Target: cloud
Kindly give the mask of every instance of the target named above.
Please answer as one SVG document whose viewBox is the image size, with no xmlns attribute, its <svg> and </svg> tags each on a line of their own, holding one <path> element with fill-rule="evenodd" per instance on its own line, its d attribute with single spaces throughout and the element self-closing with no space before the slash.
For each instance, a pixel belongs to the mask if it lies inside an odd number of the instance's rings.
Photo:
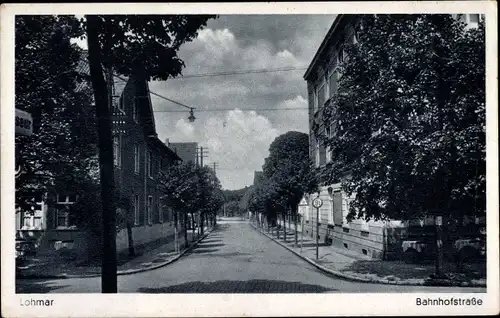
<svg viewBox="0 0 500 318">
<path fill-rule="evenodd" d="M 176 122 L 168 138 L 170 142 L 191 141 L 196 141 L 208 151 L 208 158 L 204 159 L 206 163 L 217 162 L 219 166 L 218 176 L 225 188 L 236 189 L 251 184 L 253 180 L 253 171 L 260 170 L 264 162 L 264 158 L 268 156 L 268 149 L 271 142 L 279 135 L 279 131 L 275 128 L 267 118 L 252 111 L 244 111 L 236 109 L 227 112 L 222 116 L 209 116 L 201 122 L 191 124 L 182 118 Z"/>
<path fill-rule="evenodd" d="M 182 78 L 150 83 L 150 90 L 196 108 L 195 113 L 197 120 L 193 123 L 186 121 L 189 111 L 155 96 L 151 96 L 155 115 L 156 128 L 160 139 L 173 141 L 195 141 L 209 150 L 208 162 L 219 162 L 221 184 L 227 188 L 238 188 L 252 183 L 254 170 L 260 170 L 268 151 L 269 145 L 277 136 L 291 130 L 308 132 L 307 107 L 306 83 L 303 78 L 304 68 L 290 71 L 243 74 L 238 75 Z M 196 39 L 183 45 L 178 53 L 187 65 L 182 74 L 194 74 L 257 69 L 273 69 L 285 67 L 303 68 L 308 66 L 336 16 L 329 15 L 221 15 L 218 19 L 210 20 L 205 28 L 200 31 Z M 264 111 L 270 108 L 297 108 L 297 110 Z M 79 42 L 85 47 L 84 40 Z"/>
<path fill-rule="evenodd" d="M 302 68 L 291 71 L 256 73 L 222 76 L 180 78 L 161 82 L 151 82 L 149 87 L 152 91 L 197 108 L 194 113 L 197 119 L 194 123 L 187 122 L 188 112 L 165 100 L 152 96 L 157 131 L 162 140 L 168 137 L 172 141 L 195 141 L 209 150 L 207 162 L 219 162 L 219 176 L 225 188 L 238 188 L 252 183 L 254 170 L 260 170 L 268 151 L 270 143 L 279 135 L 291 130 L 308 132 L 307 94 L 306 83 L 302 76 L 332 23 L 335 16 L 323 15 L 228 15 L 209 22 L 196 39 L 183 45 L 178 54 L 187 64 L 182 74 L 205 74 L 228 71 L 241 71 L 255 69 L 273 69 L 285 67 Z M 298 110 L 266 111 L 270 108 L 286 109 L 294 107 Z M 183 112 L 163 112 L 171 110 Z"/>
</svg>

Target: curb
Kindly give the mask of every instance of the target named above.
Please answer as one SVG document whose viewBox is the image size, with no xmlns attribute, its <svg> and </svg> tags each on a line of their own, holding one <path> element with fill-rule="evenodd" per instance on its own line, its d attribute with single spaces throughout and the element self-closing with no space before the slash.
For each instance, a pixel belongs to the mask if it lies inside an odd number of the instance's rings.
<svg viewBox="0 0 500 318">
<path fill-rule="evenodd" d="M 261 231 L 252 224 L 251 225 L 255 230 L 288 250 L 294 254 L 298 256 L 307 262 L 326 273 L 349 280 L 370 283 L 393 285 L 420 286 L 444 286 L 440 285 L 429 284 L 429 281 L 425 280 L 421 282 L 394 281 L 382 279 L 365 278 L 346 274 L 339 271 L 333 270 L 325 267 L 317 263 L 311 259 L 297 252 L 288 246 L 276 240 L 268 234 Z M 461 284 L 449 286 L 444 287 L 486 287 L 486 284 L 469 283 L 466 285 L 461 285 Z"/>
<path fill-rule="evenodd" d="M 205 232 L 204 235 L 194 242 L 187 248 L 186 248 L 174 257 L 164 262 L 150 266 L 142 268 L 132 269 L 127 270 L 117 271 L 117 276 L 121 276 L 133 274 L 153 270 L 165 266 L 176 261 L 186 253 L 193 249 L 215 229 Z M 47 275 L 22 275 L 16 276 L 16 278 L 23 279 L 59 279 L 82 278 L 89 278 L 102 276 L 100 272 L 99 274 L 91 274 L 73 275 L 69 274 Z"/>
</svg>

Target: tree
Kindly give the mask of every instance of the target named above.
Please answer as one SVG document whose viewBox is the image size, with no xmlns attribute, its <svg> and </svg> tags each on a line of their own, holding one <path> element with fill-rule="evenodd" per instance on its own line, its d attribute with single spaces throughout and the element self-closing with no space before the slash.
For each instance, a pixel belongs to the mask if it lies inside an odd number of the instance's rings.
<svg viewBox="0 0 500 318">
<path fill-rule="evenodd" d="M 338 93 L 327 102 L 323 112 L 325 122 L 333 123 L 334 135 L 324 140 L 332 151 L 333 162 L 323 171 L 327 183 L 342 181 L 342 186 L 348 195 L 353 197 L 348 218 L 385 219 L 405 220 L 429 216 L 443 216 L 461 221 L 464 215 L 485 215 L 485 43 L 483 22 L 478 29 L 465 30 L 465 25 L 446 15 L 363 15 L 357 28 L 358 43 L 346 47 L 348 60 L 342 67 Z M 347 171 L 349 177 L 342 177 Z M 320 131 L 316 124 L 315 132 Z"/>
<path fill-rule="evenodd" d="M 224 204 L 224 197 L 220 189 L 217 189 L 212 192 L 206 205 L 206 209 L 207 213 L 211 219 L 212 226 L 216 225 L 215 224 L 217 212 L 219 211 Z"/>
<path fill-rule="evenodd" d="M 215 171 L 206 166 L 204 166 L 197 169 L 199 181 L 198 187 L 200 195 L 199 200 L 199 206 L 201 225 L 201 235 L 205 234 L 204 233 L 204 226 L 203 226 L 205 218 L 210 214 L 215 212 L 220 206 L 220 201 L 221 189 L 221 185 L 219 180 L 216 176 Z M 224 202 L 223 198 L 221 202 Z"/>
<path fill-rule="evenodd" d="M 198 167 L 191 162 L 169 167 L 166 171 L 161 173 L 159 181 L 165 203 L 177 211 L 180 211 L 184 220 L 184 236 L 187 245 L 187 234 L 188 214 L 194 215 L 200 213 L 202 229 L 205 216 L 215 214 L 222 204 L 223 200 L 220 195 L 220 183 L 213 171 L 206 167 Z"/>
<path fill-rule="evenodd" d="M 101 195 L 103 199 L 103 241 L 104 249 L 102 284 L 103 292 L 116 293 L 116 250 L 115 209 L 113 163 L 110 105 L 108 103 L 108 93 L 104 73 L 109 71 L 128 76 L 133 74 L 147 80 L 166 80 L 180 74 L 184 63 L 176 54 L 183 43 L 193 40 L 197 35 L 198 30 L 206 24 L 207 20 L 215 16 L 175 15 L 171 16 L 159 15 L 86 15 L 84 20 L 88 45 L 88 59 L 98 121 L 99 149 L 99 155 L 101 179 Z"/>
<path fill-rule="evenodd" d="M 15 41 L 15 107 L 27 111 L 33 115 L 34 132 L 33 136 L 16 136 L 16 162 L 23 167 L 23 172 L 16 180 L 16 200 L 19 204 L 22 197 L 32 192 L 57 191 L 62 188 L 67 188 L 85 178 L 89 172 L 87 164 L 97 148 L 97 136 L 94 121 L 95 117 L 91 105 L 90 90 L 78 88 L 85 79 L 79 72 L 78 64 L 81 54 L 81 48 L 70 43 L 71 38 L 81 35 L 83 31 L 74 17 L 68 16 L 22 16 L 16 16 L 15 23 L 16 36 Z"/>
<path fill-rule="evenodd" d="M 282 205 L 284 207 L 283 213 L 284 217 L 289 210 L 293 218 L 295 227 L 295 245 L 298 241 L 297 228 L 297 216 L 298 204 L 305 193 L 310 193 L 316 189 L 316 179 L 311 168 L 312 164 L 309 157 L 309 138 L 307 134 L 295 131 L 291 131 L 277 137 L 271 144 L 269 150 L 270 153 L 263 167 L 264 176 L 274 182 L 277 193 L 284 198 Z M 285 241 L 286 239 L 286 230 L 285 232 Z"/>
</svg>

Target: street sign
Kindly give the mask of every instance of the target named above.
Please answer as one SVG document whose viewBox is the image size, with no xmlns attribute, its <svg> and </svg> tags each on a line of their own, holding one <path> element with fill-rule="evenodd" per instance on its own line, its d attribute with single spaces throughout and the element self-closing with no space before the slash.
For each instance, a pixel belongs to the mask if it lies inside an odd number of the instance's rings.
<svg viewBox="0 0 500 318">
<path fill-rule="evenodd" d="M 33 122 L 31 114 L 27 112 L 17 109 L 15 109 L 15 133 L 17 134 L 29 136 L 32 135 L 33 129 Z"/>
<path fill-rule="evenodd" d="M 298 209 L 298 214 L 302 216 L 305 214 L 306 206 L 304 206 L 300 205 Z"/>
<path fill-rule="evenodd" d="M 316 208 L 320 208 L 323 204 L 322 200 L 318 197 L 319 198 L 315 198 L 312 203 L 312 205 Z"/>
<path fill-rule="evenodd" d="M 307 200 L 303 197 L 300 202 L 299 205 L 300 206 L 307 206 L 308 204 Z"/>
</svg>

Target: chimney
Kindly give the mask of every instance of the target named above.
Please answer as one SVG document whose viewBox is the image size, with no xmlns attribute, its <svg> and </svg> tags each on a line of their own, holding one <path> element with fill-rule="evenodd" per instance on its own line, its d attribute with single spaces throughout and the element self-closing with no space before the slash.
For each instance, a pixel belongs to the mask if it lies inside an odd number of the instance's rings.
<svg viewBox="0 0 500 318">
<path fill-rule="evenodd" d="M 167 146 L 168 148 L 169 144 L 169 138 L 166 138 L 165 143 Z"/>
</svg>

